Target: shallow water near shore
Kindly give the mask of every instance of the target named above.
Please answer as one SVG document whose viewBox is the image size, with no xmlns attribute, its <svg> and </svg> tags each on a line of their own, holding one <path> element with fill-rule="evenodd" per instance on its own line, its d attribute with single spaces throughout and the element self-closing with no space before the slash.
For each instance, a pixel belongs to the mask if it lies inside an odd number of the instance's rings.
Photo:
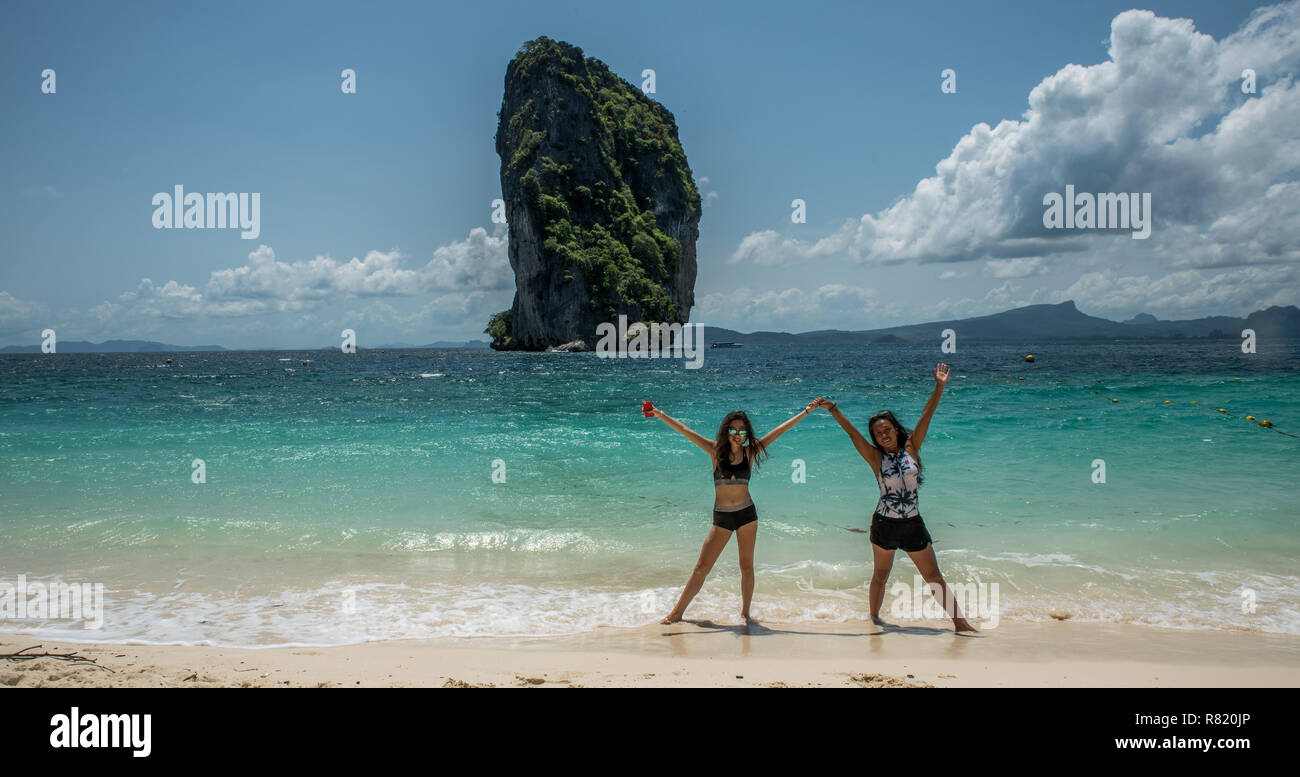
<svg viewBox="0 0 1300 777">
<path fill-rule="evenodd" d="M 1300 533 L 1293 485 L 1300 480 L 1300 440 L 1280 432 L 1300 434 L 1300 344 L 1264 343 L 1250 356 L 1225 341 L 964 346 L 954 355 L 929 347 L 749 347 L 706 352 L 702 369 L 686 369 L 682 359 L 601 359 L 592 354 L 497 353 L 488 351 L 236 352 L 170 354 L 77 354 L 0 356 L 0 581 L 103 583 L 104 621 L 93 640 L 241 645 L 334 644 L 409 637 L 558 635 L 648 624 L 668 611 L 691 568 L 711 521 L 712 483 L 706 455 L 659 421 L 640 416 L 646 398 L 708 437 L 728 410 L 746 409 L 762 435 L 819 395 L 831 396 L 858 425 L 883 407 L 914 424 L 934 382 L 929 373 L 942 358 L 954 374 L 925 444 L 921 507 L 949 582 L 996 584 L 1000 619 L 1097 621 L 1300 634 Z M 865 620 L 871 553 L 865 530 L 878 492 L 870 469 L 827 413 L 819 411 L 778 440 L 750 482 L 760 521 L 754 614 L 767 622 Z M 687 615 L 726 623 L 738 619 L 739 578 L 733 541 Z M 69 638 L 91 638 L 78 622 L 8 622 L 6 628 Z M 891 582 L 913 586 L 915 567 L 899 553 Z M 191 482 L 193 460 L 203 460 L 206 483 Z M 900 588 L 887 597 L 886 610 L 913 595 Z M 1105 461 L 1105 483 L 1094 483 L 1097 459 Z M 1272 431 L 1244 419 L 1272 420 Z"/>
</svg>

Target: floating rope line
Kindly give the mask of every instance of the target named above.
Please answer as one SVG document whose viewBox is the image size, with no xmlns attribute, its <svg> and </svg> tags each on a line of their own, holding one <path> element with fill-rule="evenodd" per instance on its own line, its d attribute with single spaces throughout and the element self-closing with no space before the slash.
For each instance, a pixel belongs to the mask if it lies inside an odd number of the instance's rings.
<svg viewBox="0 0 1300 777">
<path fill-rule="evenodd" d="M 1274 427 L 1271 421 L 1266 420 L 1257 420 L 1255 416 L 1249 415 L 1241 416 L 1231 412 L 1223 408 L 1218 408 L 1217 412 L 1226 416 L 1234 418 L 1243 418 L 1263 428 L 1271 430 L 1289 437 L 1296 438 L 1300 437 L 1300 435 L 1293 434 L 1285 432 Z"/>
<path fill-rule="evenodd" d="M 1257 425 L 1262 428 L 1271 430 L 1280 434 L 1293 438 L 1300 438 L 1300 435 L 1289 433 L 1276 428 L 1271 421 L 1266 419 L 1258 420 L 1254 415 L 1242 415 L 1228 411 L 1226 408 L 1216 408 L 1216 412 L 1225 416 L 1233 418 L 1241 418 Z M 1198 400 L 1191 400 L 1189 404 L 1196 405 L 1199 409 L 1201 406 Z M 1174 403 L 1170 400 L 1164 400 L 1162 405 L 1173 405 Z M 1112 403 L 1117 403 L 1121 400 L 1115 397 L 1110 397 Z M 1093 390 L 1094 394 L 1102 395 L 1102 392 L 1098 390 Z"/>
</svg>

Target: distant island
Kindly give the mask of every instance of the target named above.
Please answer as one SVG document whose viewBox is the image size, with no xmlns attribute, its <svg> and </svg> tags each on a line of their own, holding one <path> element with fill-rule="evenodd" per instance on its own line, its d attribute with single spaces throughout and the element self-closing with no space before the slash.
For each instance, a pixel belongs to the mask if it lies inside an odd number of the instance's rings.
<svg viewBox="0 0 1300 777">
<path fill-rule="evenodd" d="M 1242 317 L 1220 316 L 1183 320 L 1160 320 L 1145 312 L 1123 323 L 1081 313 L 1073 300 L 1055 304 L 1032 305 L 984 316 L 870 330 L 820 330 L 795 334 L 769 331 L 744 332 L 713 326 L 705 326 L 708 342 L 742 342 L 747 345 L 901 345 L 936 342 L 944 329 L 953 329 L 961 342 L 977 341 L 1014 343 L 1066 340 L 1116 340 L 1205 339 L 1218 338 L 1239 339 L 1243 329 L 1252 329 L 1258 338 L 1300 339 L 1300 308 L 1294 305 L 1269 307 Z M 137 352 L 338 350 L 338 344 L 316 348 L 263 348 L 229 349 L 218 345 L 180 346 L 139 340 L 112 340 L 97 344 L 84 341 L 58 341 L 59 353 Z M 489 348 L 488 340 L 440 341 L 424 345 L 388 344 L 359 348 L 363 351 L 448 348 Z M 0 349 L 0 353 L 38 353 L 39 345 L 13 345 Z"/>
</svg>

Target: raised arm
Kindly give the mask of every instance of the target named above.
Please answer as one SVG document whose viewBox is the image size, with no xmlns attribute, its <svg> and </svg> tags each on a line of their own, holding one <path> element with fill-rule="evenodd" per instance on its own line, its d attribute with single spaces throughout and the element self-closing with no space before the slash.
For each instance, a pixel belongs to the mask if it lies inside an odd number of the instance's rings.
<svg viewBox="0 0 1300 777">
<path fill-rule="evenodd" d="M 864 459 L 872 466 L 873 470 L 879 471 L 881 463 L 881 452 L 869 442 L 844 415 L 835 404 L 828 399 L 820 399 L 818 405 L 828 409 L 832 416 L 849 435 L 855 448 Z"/>
<path fill-rule="evenodd" d="M 673 418 L 655 406 L 652 410 L 653 414 L 662 420 L 669 426 L 680 433 L 703 450 L 713 456 L 714 452 L 714 446 L 713 442 L 691 429 L 681 422 Z"/>
<path fill-rule="evenodd" d="M 761 444 L 766 447 L 808 415 L 817 405 L 817 399 L 808 404 L 805 408 L 777 427 L 772 430 L 760 440 Z"/>
<path fill-rule="evenodd" d="M 916 456 L 928 430 L 929 425 L 940 399 L 949 377 L 950 370 L 949 366 L 943 363 L 939 363 L 934 372 L 936 384 L 917 424 L 908 439 L 907 448 L 911 455 Z"/>
</svg>

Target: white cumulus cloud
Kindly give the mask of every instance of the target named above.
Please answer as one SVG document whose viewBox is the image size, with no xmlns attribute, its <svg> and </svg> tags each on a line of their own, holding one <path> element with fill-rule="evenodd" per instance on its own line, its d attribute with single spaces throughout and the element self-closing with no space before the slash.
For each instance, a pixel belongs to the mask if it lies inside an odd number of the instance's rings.
<svg viewBox="0 0 1300 777">
<path fill-rule="evenodd" d="M 1004 260 L 1086 250 L 1100 239 L 1130 239 L 1124 230 L 1047 230 L 1042 223 L 1044 195 L 1074 184 L 1076 192 L 1150 192 L 1154 222 L 1149 249 L 1171 264 L 1189 267 L 1297 261 L 1300 189 L 1293 180 L 1300 169 L 1300 97 L 1293 79 L 1300 61 L 1300 3 L 1292 2 L 1256 9 L 1238 31 L 1220 41 L 1197 31 L 1192 20 L 1163 18 L 1142 10 L 1125 11 L 1112 20 L 1108 60 L 1092 65 L 1068 64 L 1038 84 L 1028 95 L 1029 109 L 1018 119 L 1004 119 L 995 126 L 976 124 L 911 192 L 887 209 L 848 222 L 833 234 L 816 240 L 797 239 L 769 230 L 746 235 L 730 260 L 768 264 L 795 264 L 831 254 L 866 262 Z M 1242 94 L 1242 69 L 1256 71 L 1258 93 Z"/>
</svg>

